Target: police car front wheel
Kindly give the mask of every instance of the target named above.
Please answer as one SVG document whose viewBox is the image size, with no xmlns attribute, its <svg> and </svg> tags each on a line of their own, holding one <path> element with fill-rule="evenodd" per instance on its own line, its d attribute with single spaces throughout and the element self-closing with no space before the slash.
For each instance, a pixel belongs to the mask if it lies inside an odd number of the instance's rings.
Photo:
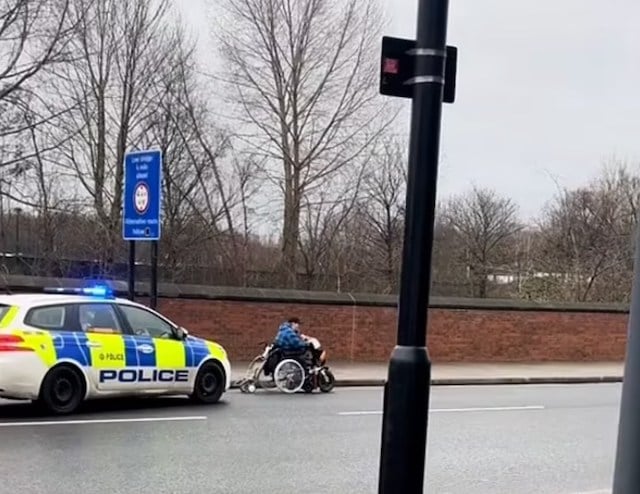
<svg viewBox="0 0 640 494">
<path fill-rule="evenodd" d="M 202 366 L 197 375 L 195 382 L 193 394 L 191 396 L 192 399 L 200 403 L 207 404 L 213 404 L 219 401 L 224 391 L 225 383 L 225 376 L 221 366 L 214 362 L 207 362 Z"/>
<path fill-rule="evenodd" d="M 79 371 L 70 366 L 60 365 L 50 370 L 43 380 L 39 398 L 36 402 L 48 411 L 57 414 L 69 414 L 74 412 L 80 405 L 84 399 L 85 389 L 85 384 L 84 379 Z"/>
</svg>

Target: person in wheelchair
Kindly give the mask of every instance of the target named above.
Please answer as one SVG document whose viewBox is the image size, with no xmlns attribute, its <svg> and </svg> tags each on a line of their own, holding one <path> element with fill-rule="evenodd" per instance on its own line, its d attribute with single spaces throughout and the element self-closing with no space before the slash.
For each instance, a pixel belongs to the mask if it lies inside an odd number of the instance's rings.
<svg viewBox="0 0 640 494">
<path fill-rule="evenodd" d="M 299 331 L 300 321 L 298 317 L 292 317 L 280 325 L 273 343 L 273 347 L 267 360 L 264 370 L 265 375 L 270 375 L 281 360 L 286 357 L 296 358 L 307 370 L 313 365 L 314 353 L 314 349 L 312 343 L 302 336 Z"/>
</svg>

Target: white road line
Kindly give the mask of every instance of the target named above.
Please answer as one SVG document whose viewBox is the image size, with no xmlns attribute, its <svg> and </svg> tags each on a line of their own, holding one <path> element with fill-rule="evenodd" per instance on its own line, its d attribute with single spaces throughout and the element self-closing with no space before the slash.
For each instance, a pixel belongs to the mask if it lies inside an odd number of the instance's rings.
<svg viewBox="0 0 640 494">
<path fill-rule="evenodd" d="M 601 490 L 584 491 L 574 492 L 570 494 L 612 494 L 612 489 L 599 489 Z"/>
<path fill-rule="evenodd" d="M 542 410 L 546 408 L 541 405 L 533 405 L 531 406 L 516 406 L 494 407 L 479 407 L 459 408 L 439 409 L 435 409 L 431 411 L 435 413 L 462 412 L 470 412 L 493 411 L 508 411 L 531 410 Z"/>
<path fill-rule="evenodd" d="M 612 489 L 598 489 L 600 490 L 585 491 L 575 492 L 570 494 L 610 494 L 612 493 Z"/>
<path fill-rule="evenodd" d="M 536 410 L 542 410 L 546 408 L 541 405 L 534 405 L 530 406 L 481 407 L 453 408 L 430 409 L 430 413 L 445 413 L 468 412 L 486 412 L 509 411 Z M 338 415 L 345 416 L 374 415 L 382 415 L 383 411 L 353 411 L 351 412 L 339 412 Z"/>
<path fill-rule="evenodd" d="M 100 424 L 123 423 L 154 422 L 177 421 L 189 421 L 206 420 L 207 416 L 183 416 L 179 417 L 153 417 L 137 418 L 115 419 L 72 420 L 37 421 L 23 422 L 0 422 L 0 427 L 21 427 L 40 426 L 63 425 L 83 425 Z"/>
</svg>

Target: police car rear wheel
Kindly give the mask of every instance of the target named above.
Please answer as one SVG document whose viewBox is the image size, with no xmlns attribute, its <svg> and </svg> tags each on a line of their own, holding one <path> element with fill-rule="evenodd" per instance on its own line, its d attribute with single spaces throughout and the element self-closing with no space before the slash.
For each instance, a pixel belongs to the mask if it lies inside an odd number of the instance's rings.
<svg viewBox="0 0 640 494">
<path fill-rule="evenodd" d="M 201 368 L 196 378 L 192 399 L 198 402 L 206 404 L 213 404 L 219 401 L 223 393 L 224 389 L 225 378 L 224 373 L 218 365 L 212 362 L 204 364 Z"/>
<path fill-rule="evenodd" d="M 43 381 L 39 400 L 39 404 L 43 406 L 50 412 L 57 414 L 69 414 L 74 412 L 83 401 L 85 388 L 84 379 L 77 370 L 67 366 L 61 366 L 53 369 L 49 372 Z"/>
</svg>

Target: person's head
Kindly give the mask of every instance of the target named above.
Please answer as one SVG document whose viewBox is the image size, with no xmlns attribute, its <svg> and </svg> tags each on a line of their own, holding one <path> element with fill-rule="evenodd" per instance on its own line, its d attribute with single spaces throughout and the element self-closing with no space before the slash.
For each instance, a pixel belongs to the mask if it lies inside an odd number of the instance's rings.
<svg viewBox="0 0 640 494">
<path fill-rule="evenodd" d="M 296 317 L 290 317 L 287 322 L 291 325 L 290 326 L 296 331 L 299 331 L 299 327 L 301 323 L 300 319 Z"/>
</svg>

